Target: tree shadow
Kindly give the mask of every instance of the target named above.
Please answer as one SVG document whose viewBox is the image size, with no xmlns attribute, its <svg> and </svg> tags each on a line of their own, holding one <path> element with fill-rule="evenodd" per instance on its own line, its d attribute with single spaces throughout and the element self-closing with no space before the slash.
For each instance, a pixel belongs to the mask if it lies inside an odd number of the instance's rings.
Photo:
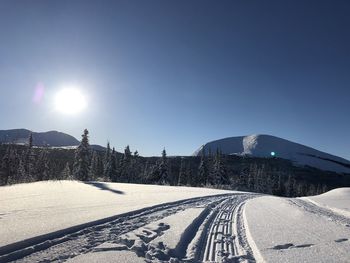
<svg viewBox="0 0 350 263">
<path fill-rule="evenodd" d="M 84 183 L 95 187 L 100 189 L 101 190 L 105 190 L 118 194 L 126 194 L 122 191 L 110 188 L 107 184 L 100 182 L 84 182 Z"/>
</svg>

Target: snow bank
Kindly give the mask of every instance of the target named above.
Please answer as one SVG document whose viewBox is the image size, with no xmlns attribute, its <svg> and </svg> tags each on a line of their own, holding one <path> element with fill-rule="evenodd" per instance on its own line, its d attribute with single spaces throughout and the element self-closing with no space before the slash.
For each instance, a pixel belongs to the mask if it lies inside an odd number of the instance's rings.
<svg viewBox="0 0 350 263">
<path fill-rule="evenodd" d="M 350 188 L 338 188 L 325 193 L 320 195 L 303 198 L 304 199 L 313 201 L 316 204 L 320 206 L 328 208 L 336 212 L 345 216 L 350 217 Z"/>
<path fill-rule="evenodd" d="M 334 221 L 332 217 L 327 218 L 317 214 L 317 211 L 309 213 L 301 207 L 297 206 L 292 203 L 293 199 L 287 199 L 268 196 L 254 199 L 247 202 L 245 210 L 246 221 L 248 225 L 250 233 L 265 262 L 349 262 L 350 258 L 349 251 L 349 244 L 350 230 L 349 226 L 340 224 Z"/>
<path fill-rule="evenodd" d="M 73 181 L 49 181 L 0 187 L 0 247 L 16 242 L 41 235 L 78 225 L 150 206 L 191 198 L 228 193 L 233 191 L 229 191 L 201 188 L 163 186 L 97 182 L 85 183 Z"/>
</svg>

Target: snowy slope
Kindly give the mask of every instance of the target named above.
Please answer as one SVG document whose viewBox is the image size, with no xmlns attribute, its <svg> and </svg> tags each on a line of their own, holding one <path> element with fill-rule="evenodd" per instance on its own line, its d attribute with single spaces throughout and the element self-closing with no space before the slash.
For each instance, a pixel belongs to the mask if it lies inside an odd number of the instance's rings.
<svg viewBox="0 0 350 263">
<path fill-rule="evenodd" d="M 210 150 L 214 153 L 218 148 L 225 154 L 249 155 L 259 157 L 271 157 L 271 153 L 274 152 L 277 157 L 291 160 L 298 165 L 308 165 L 323 170 L 332 171 L 340 173 L 350 173 L 350 161 L 327 153 L 322 152 L 312 148 L 277 137 L 268 135 L 252 135 L 248 136 L 232 137 L 214 141 L 207 143 L 195 151 L 194 155 L 200 155 L 203 149 L 206 154 Z"/>
<path fill-rule="evenodd" d="M 317 205 L 323 207 L 328 208 L 337 213 L 350 217 L 350 188 L 338 188 L 317 196 L 305 197 L 306 200 L 314 202 Z"/>
<path fill-rule="evenodd" d="M 246 225 L 251 238 L 251 243 L 256 249 L 255 257 L 261 262 L 283 262 L 296 263 L 303 262 L 307 263 L 320 262 L 350 262 L 349 246 L 350 232 L 350 217 L 345 217 L 301 199 L 290 199 L 267 196 L 254 199 L 247 202 L 245 211 Z M 347 195 L 347 201 L 350 202 L 350 195 Z"/>
</svg>

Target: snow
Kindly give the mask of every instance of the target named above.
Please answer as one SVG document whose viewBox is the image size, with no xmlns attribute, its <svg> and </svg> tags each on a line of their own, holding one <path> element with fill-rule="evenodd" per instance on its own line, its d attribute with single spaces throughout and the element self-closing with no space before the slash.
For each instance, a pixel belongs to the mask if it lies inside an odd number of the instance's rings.
<svg viewBox="0 0 350 263">
<path fill-rule="evenodd" d="M 124 250 L 123 246 L 120 251 L 120 246 L 117 245 L 105 243 L 95 248 L 95 252 L 88 253 L 80 255 L 69 260 L 66 262 L 75 263 L 87 263 L 85 262 L 94 263 L 99 263 L 103 262 L 107 263 L 112 262 L 122 262 L 139 263 L 143 263 L 146 261 L 142 258 L 137 256 L 134 252 L 125 250 Z"/>
<path fill-rule="evenodd" d="M 84 183 L 72 181 L 42 182 L 0 187 L 0 262 L 59 262 L 66 261 L 74 263 L 91 262 L 285 262 L 349 262 L 350 217 L 337 211 L 347 212 L 350 205 L 350 188 L 339 188 L 318 196 L 299 198 L 283 198 L 252 193 L 199 188 L 92 182 Z"/>
<path fill-rule="evenodd" d="M 0 247 L 12 243 L 74 226 L 139 209 L 164 203 L 202 196 L 229 193 L 230 191 L 200 188 L 147 185 L 112 183 L 93 183 L 87 184 L 75 181 L 49 181 L 0 187 L 0 220 L 1 224 L 0 233 Z"/>
<path fill-rule="evenodd" d="M 350 161 L 343 158 L 319 151 L 315 149 L 277 137 L 268 135 L 252 135 L 248 136 L 244 136 L 225 138 L 207 143 L 198 149 L 193 155 L 199 155 L 203 148 L 204 148 L 207 153 L 210 148 L 214 153 L 218 148 L 225 154 L 249 155 L 257 157 L 271 157 L 271 152 L 275 152 L 277 157 L 287 159 L 292 161 L 298 165 L 306 165 L 323 170 L 332 171 L 340 173 L 350 173 Z M 343 163 L 349 166 L 347 167 L 338 163 Z"/>
<path fill-rule="evenodd" d="M 100 254 L 96 258 L 105 262 L 115 262 L 115 255 L 120 261 L 122 256 L 126 261 L 123 262 L 144 262 L 144 260 L 139 259 L 143 257 L 153 260 L 158 259 L 153 256 L 161 257 L 165 260 L 170 260 L 172 255 L 175 256 L 179 253 L 181 254 L 186 252 L 181 246 L 181 240 L 186 237 L 186 233 L 185 229 L 203 212 L 204 208 L 196 207 L 198 208 L 190 208 L 151 223 L 119 237 L 120 242 L 119 244 L 115 244 L 107 242 L 95 248 L 92 252 L 73 258 L 68 262 L 83 262 L 88 259 L 96 257 L 95 255 Z M 114 251 L 118 251 L 118 253 L 112 252 Z M 142 257 L 137 257 L 137 255 L 142 256 Z"/>
<path fill-rule="evenodd" d="M 350 188 L 338 188 L 317 196 L 313 196 L 305 198 L 306 199 L 310 201 L 312 201 L 317 205 L 330 209 L 337 213 L 350 217 Z"/>
<path fill-rule="evenodd" d="M 248 201 L 245 210 L 245 218 L 248 225 L 250 235 L 259 251 L 261 257 L 260 261 L 273 262 L 349 262 L 350 257 L 349 252 L 350 222 L 350 218 L 340 218 L 332 213 L 328 213 L 310 204 L 305 203 L 298 199 L 290 199 L 267 196 Z"/>
</svg>

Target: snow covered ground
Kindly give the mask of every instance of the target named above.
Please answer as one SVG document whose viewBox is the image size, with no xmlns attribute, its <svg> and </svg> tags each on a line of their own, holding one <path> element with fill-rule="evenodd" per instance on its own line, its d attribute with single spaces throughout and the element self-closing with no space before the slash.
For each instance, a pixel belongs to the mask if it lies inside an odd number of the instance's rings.
<svg viewBox="0 0 350 263">
<path fill-rule="evenodd" d="M 59 262 L 66 261 L 75 263 L 86 262 L 251 262 L 350 262 L 350 218 L 344 212 L 348 211 L 350 202 L 350 189 L 338 189 L 319 196 L 304 198 L 281 198 L 250 193 L 199 188 L 125 184 L 96 182 L 88 184 L 68 181 L 61 182 L 43 182 L 5 187 L 0 187 L 0 263 L 15 260 L 19 262 Z"/>
<path fill-rule="evenodd" d="M 176 187 L 149 185 L 145 185 L 114 183 L 103 183 L 99 182 L 83 183 L 75 181 L 48 181 L 26 184 L 22 184 L 11 186 L 0 187 L 0 220 L 1 224 L 0 233 L 0 246 L 2 246 L 22 240 L 34 237 L 78 225 L 124 213 L 164 203 L 203 196 L 228 193 L 231 191 L 185 187 Z"/>
<path fill-rule="evenodd" d="M 349 201 L 350 193 L 350 188 L 340 188 L 338 189 L 332 190 L 321 195 L 309 197 L 305 198 L 305 199 L 313 202 L 317 205 L 330 209 L 337 213 L 350 217 L 350 199 Z"/>
<path fill-rule="evenodd" d="M 350 262 L 350 217 L 334 212 L 330 209 L 321 207 L 312 202 L 308 201 L 308 198 L 281 198 L 269 196 L 265 196 L 247 202 L 245 212 L 249 234 L 253 240 L 252 245 L 257 248 L 255 258 L 262 262 L 328 262 Z M 311 199 L 321 200 L 328 205 L 333 204 L 339 205 L 342 202 L 346 203 L 349 208 L 350 200 L 349 187 L 344 195 L 339 195 L 345 191 L 338 189 L 334 190 L 335 194 L 328 193 L 310 198 Z M 336 196 L 341 198 L 337 201 Z"/>
</svg>

